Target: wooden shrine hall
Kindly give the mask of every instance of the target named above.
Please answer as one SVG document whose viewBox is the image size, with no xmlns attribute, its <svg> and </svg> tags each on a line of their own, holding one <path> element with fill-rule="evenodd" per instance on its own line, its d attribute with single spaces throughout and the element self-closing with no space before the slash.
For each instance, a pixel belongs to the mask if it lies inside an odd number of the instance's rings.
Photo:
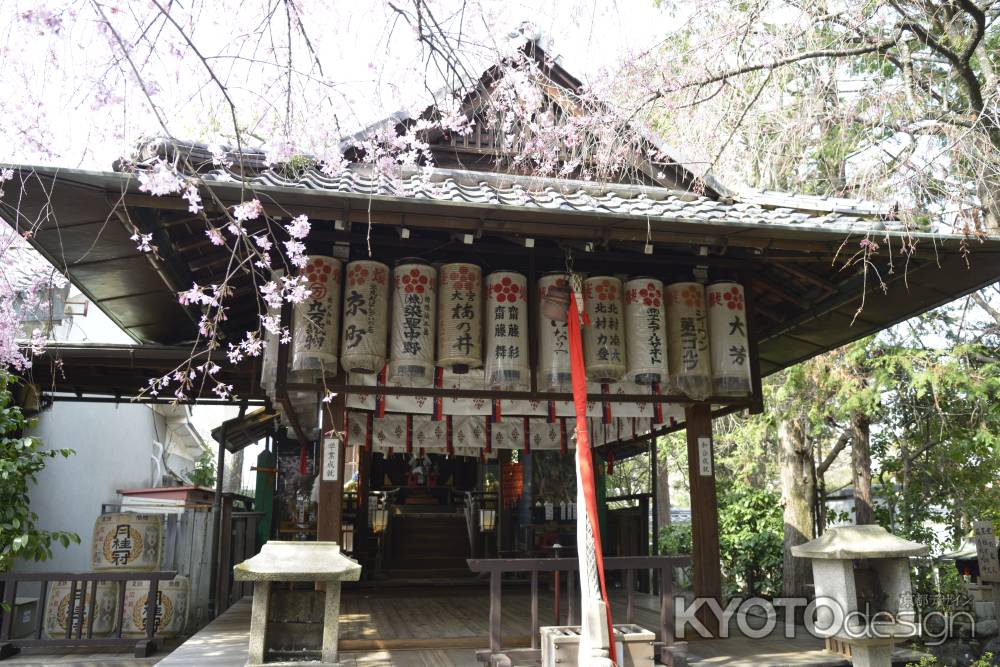
<svg viewBox="0 0 1000 667">
<path fill-rule="evenodd" d="M 34 363 L 29 380 L 57 400 L 126 400 L 195 353 L 220 365 L 217 381 L 232 385 L 238 400 L 267 406 L 287 429 L 275 442 L 285 516 L 273 520 L 275 538 L 338 541 L 360 561 L 370 582 L 458 576 L 474 556 L 552 556 L 553 537 L 573 515 L 572 457 L 563 456 L 575 447 L 564 324 L 545 316 L 546 305 L 573 284 L 584 294 L 588 428 L 599 467 L 645 451 L 660 433 L 687 431 L 692 506 L 694 595 L 722 598 L 712 439 L 713 417 L 762 407 L 761 378 L 991 284 L 1000 278 L 1000 241 L 984 237 L 942 235 L 907 229 L 885 208 L 834 198 L 733 191 L 668 156 L 659 161 L 641 157 L 614 182 L 530 176 L 502 167 L 503 150 L 484 101 L 499 75 L 491 69 L 462 108 L 474 124 L 470 133 L 427 132 L 433 166 L 399 170 L 392 179 L 374 170 L 354 143 L 345 143 L 346 168 L 328 174 L 318 167 L 268 168 L 261 153 L 231 154 L 232 167 L 216 166 L 207 147 L 164 139 L 147 142 L 136 150 L 135 170 L 151 169 L 162 159 L 211 189 L 203 214 L 192 214 L 180 195 L 152 196 L 140 190 L 136 171 L 101 172 L 17 166 L 0 213 L 16 230 L 33 230 L 30 242 L 133 339 L 135 346 L 52 346 Z M 283 258 L 266 272 L 229 272 L 231 252 L 210 242 L 205 230 L 228 223 L 225 210 L 255 197 L 265 216 L 246 222 L 247 233 L 281 233 L 290 216 L 307 215 L 313 229 L 306 239 L 309 300 L 270 311 L 258 292 L 261 283 L 295 271 Z M 270 334 L 263 355 L 231 366 L 223 351 L 197 348 L 201 306 L 179 303 L 180 290 L 226 281 L 233 288 L 221 332 L 234 343 L 269 314 L 292 330 L 292 343 L 283 346 Z M 566 117 L 575 113 L 568 101 L 582 84 L 530 45 L 547 105 Z M 401 136 L 419 119 L 395 117 L 381 127 Z M 137 253 L 134 233 L 151 234 L 156 254 Z M 669 155 L 661 141 L 643 131 L 641 142 Z M 307 506 L 315 487 L 315 512 Z"/>
</svg>

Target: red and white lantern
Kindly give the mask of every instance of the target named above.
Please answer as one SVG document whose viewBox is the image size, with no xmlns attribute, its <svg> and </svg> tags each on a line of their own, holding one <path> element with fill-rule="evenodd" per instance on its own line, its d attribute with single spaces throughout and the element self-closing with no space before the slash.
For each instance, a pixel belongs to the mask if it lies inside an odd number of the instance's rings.
<svg viewBox="0 0 1000 667">
<path fill-rule="evenodd" d="M 568 324 L 564 321 L 558 321 L 545 316 L 543 312 L 545 298 L 552 289 L 562 289 L 569 286 L 568 274 L 561 272 L 545 274 L 538 282 L 538 309 L 536 323 L 538 330 L 537 334 L 538 346 L 538 382 L 540 387 L 550 391 L 566 391 L 571 385 L 571 375 L 568 336 Z"/>
<path fill-rule="evenodd" d="M 705 287 L 698 282 L 679 282 L 666 287 L 667 303 L 668 357 L 671 382 L 678 391 L 695 400 L 703 400 L 709 397 L 712 391 L 710 348 L 705 303 Z"/>
<path fill-rule="evenodd" d="M 594 276 L 583 281 L 583 290 L 585 311 L 589 320 L 589 326 L 584 327 L 583 338 L 587 378 L 591 381 L 604 383 L 617 382 L 623 377 L 626 371 L 626 345 L 624 335 L 624 315 L 622 301 L 622 281 L 612 276 Z"/>
<path fill-rule="evenodd" d="M 486 340 L 485 385 L 492 389 L 518 389 L 528 382 L 529 364 L 527 304 L 527 278 L 516 272 L 500 271 L 489 274 L 486 279 Z"/>
<path fill-rule="evenodd" d="M 717 282 L 707 287 L 708 311 L 708 322 L 711 339 L 711 364 L 715 394 L 721 396 L 745 396 L 751 394 L 751 368 L 744 289 L 738 282 Z"/>
<path fill-rule="evenodd" d="M 300 274 L 305 276 L 309 290 L 309 297 L 295 305 L 292 358 L 292 371 L 317 371 L 325 368 L 334 374 L 338 361 L 338 339 L 340 327 L 340 315 L 342 264 L 336 258 L 324 256 L 311 256 Z"/>
<path fill-rule="evenodd" d="M 419 260 L 404 260 L 394 268 L 394 291 L 393 298 L 389 376 L 391 381 L 404 386 L 428 386 L 433 382 L 435 365 L 435 327 L 437 272 L 433 267 Z"/>
<path fill-rule="evenodd" d="M 346 268 L 343 313 L 343 331 L 341 347 L 341 364 L 345 371 L 370 375 L 380 372 L 385 364 L 388 332 L 389 268 L 381 262 L 362 260 L 349 263 Z"/>
<path fill-rule="evenodd" d="M 636 278 L 624 283 L 625 325 L 627 333 L 627 342 L 628 380 L 637 384 L 648 385 L 666 383 L 668 379 L 666 316 L 664 288 L 662 282 L 653 278 Z"/>
<path fill-rule="evenodd" d="M 480 267 L 467 263 L 452 263 L 441 266 L 439 270 L 438 337 L 438 356 L 437 365 L 461 374 L 467 373 L 469 369 L 481 368 L 483 363 L 482 324 L 482 275 Z"/>
</svg>

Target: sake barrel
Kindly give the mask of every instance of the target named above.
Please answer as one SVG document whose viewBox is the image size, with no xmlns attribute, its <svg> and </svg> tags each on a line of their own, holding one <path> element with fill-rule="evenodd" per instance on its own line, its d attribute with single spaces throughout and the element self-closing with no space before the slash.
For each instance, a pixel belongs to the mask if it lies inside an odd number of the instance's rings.
<svg viewBox="0 0 1000 667">
<path fill-rule="evenodd" d="M 184 630 L 187 618 L 189 602 L 189 583 L 187 578 L 180 575 L 171 580 L 159 582 L 155 605 L 154 636 L 165 638 L 175 637 Z M 145 635 L 148 621 L 147 614 L 149 583 L 141 581 L 128 581 L 125 590 L 123 624 L 123 634 L 132 637 Z"/>
<path fill-rule="evenodd" d="M 94 526 L 92 546 L 91 569 L 95 571 L 117 570 L 126 571 L 149 571 L 159 569 L 162 557 L 164 534 L 163 515 L 147 515 L 128 512 L 104 514 L 98 517 Z"/>
<path fill-rule="evenodd" d="M 48 587 L 44 606 L 43 626 L 46 636 L 52 639 L 65 639 L 71 611 L 73 615 L 72 626 L 73 637 L 82 629 L 81 637 L 86 637 L 90 619 L 91 581 L 77 581 L 75 589 L 71 581 L 52 581 Z M 120 582 L 96 582 L 93 608 L 94 618 L 92 629 L 94 636 L 106 636 L 114 632 Z"/>
</svg>

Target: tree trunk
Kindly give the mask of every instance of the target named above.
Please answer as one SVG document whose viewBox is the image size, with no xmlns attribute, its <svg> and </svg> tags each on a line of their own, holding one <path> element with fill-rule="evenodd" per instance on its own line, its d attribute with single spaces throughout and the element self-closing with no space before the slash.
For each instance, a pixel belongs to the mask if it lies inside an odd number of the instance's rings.
<svg viewBox="0 0 1000 667">
<path fill-rule="evenodd" d="M 861 413 L 855 413 L 852 418 L 852 467 L 855 507 L 855 525 L 875 524 L 872 502 L 871 466 L 870 451 L 870 422 L 867 416 Z"/>
<path fill-rule="evenodd" d="M 658 524 L 655 535 L 659 536 L 661 528 L 671 525 L 670 474 L 670 461 L 666 451 L 658 448 L 656 489 L 654 490 Z M 659 448 L 659 441 L 655 444 Z"/>
<path fill-rule="evenodd" d="M 803 597 L 810 566 L 807 559 L 794 558 L 791 553 L 791 547 L 807 542 L 814 537 L 813 505 L 815 498 L 815 479 L 813 473 L 813 459 L 802 418 L 790 418 L 780 422 L 778 426 L 778 437 L 781 453 L 781 477 L 784 526 L 783 581 L 783 595 L 787 597 Z"/>
</svg>

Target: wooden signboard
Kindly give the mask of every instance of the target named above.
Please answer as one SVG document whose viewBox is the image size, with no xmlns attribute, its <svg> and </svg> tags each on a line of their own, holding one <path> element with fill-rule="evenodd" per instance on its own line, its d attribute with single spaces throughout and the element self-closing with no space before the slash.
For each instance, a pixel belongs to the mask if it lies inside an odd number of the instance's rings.
<svg viewBox="0 0 1000 667">
<path fill-rule="evenodd" d="M 980 573 L 980 581 L 984 583 L 1000 583 L 1000 559 L 998 559 L 997 541 L 992 522 L 988 521 L 973 521 L 974 534 Z"/>
</svg>

